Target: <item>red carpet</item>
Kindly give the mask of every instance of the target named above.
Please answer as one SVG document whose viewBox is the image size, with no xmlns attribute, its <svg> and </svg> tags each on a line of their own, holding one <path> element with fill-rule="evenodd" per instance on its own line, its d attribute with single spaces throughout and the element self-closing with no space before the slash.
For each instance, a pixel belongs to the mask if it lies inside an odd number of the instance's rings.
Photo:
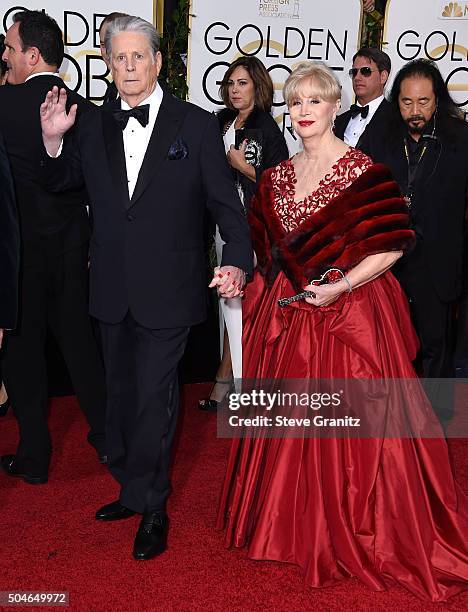
<svg viewBox="0 0 468 612">
<path fill-rule="evenodd" d="M 51 429 L 55 451 L 48 485 L 34 487 L 0 473 L 1 551 L 0 590 L 70 591 L 70 609 L 81 611 L 186 610 L 372 610 L 412 611 L 443 610 L 468 610 L 468 592 L 455 597 L 446 604 L 426 604 L 398 587 L 384 593 L 374 593 L 351 578 L 332 588 L 317 590 L 305 589 L 298 569 L 291 565 L 249 561 L 243 551 L 224 549 L 222 534 L 212 529 L 229 441 L 216 439 L 216 416 L 198 412 L 195 401 L 206 393 L 207 385 L 195 385 L 184 389 L 182 419 L 173 477 L 174 490 L 169 507 L 172 524 L 168 552 L 159 558 L 148 562 L 135 562 L 131 557 L 133 539 L 138 523 L 138 517 L 115 524 L 99 524 L 93 518 L 97 507 L 116 498 L 117 488 L 105 468 L 98 464 L 93 450 L 85 441 L 86 425 L 73 397 L 54 400 L 51 407 Z M 464 489 L 468 492 L 468 440 L 450 442 L 456 474 Z M 2 454 L 15 451 L 17 425 L 10 415 L 0 420 L 0 447 Z"/>
</svg>

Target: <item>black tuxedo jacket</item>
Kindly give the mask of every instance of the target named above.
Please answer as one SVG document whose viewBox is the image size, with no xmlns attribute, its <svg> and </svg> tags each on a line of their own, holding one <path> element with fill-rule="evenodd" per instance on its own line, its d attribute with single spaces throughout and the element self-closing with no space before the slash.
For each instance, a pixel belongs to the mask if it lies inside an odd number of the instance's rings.
<svg viewBox="0 0 468 612">
<path fill-rule="evenodd" d="M 18 293 L 19 245 L 19 226 L 12 178 L 3 139 L 0 135 L 0 328 L 13 329 L 16 325 Z"/>
<path fill-rule="evenodd" d="M 34 260 L 37 246 L 40 243 L 50 250 L 65 251 L 82 244 L 89 239 L 89 223 L 85 206 L 88 202 L 87 194 L 82 187 L 59 194 L 48 192 L 38 181 L 37 159 L 42 153 L 43 148 L 39 114 L 39 108 L 47 93 L 54 85 L 65 87 L 63 81 L 56 75 L 39 75 L 21 84 L 0 87 L 0 129 L 3 133 L 13 176 L 19 213 L 23 253 L 23 261 L 25 265 Z M 92 105 L 74 92 L 69 91 L 69 104 L 78 103 L 79 113 L 92 109 Z"/>
<path fill-rule="evenodd" d="M 361 149 L 360 145 L 367 130 L 371 128 L 373 125 L 386 122 L 390 109 L 390 105 L 388 101 L 384 99 L 375 112 L 372 118 L 366 126 L 357 143 L 355 148 Z M 349 122 L 351 118 L 351 113 L 349 110 L 336 117 L 334 132 L 336 136 L 342 140 L 344 140 L 344 135 Z"/>
<path fill-rule="evenodd" d="M 411 206 L 412 220 L 422 245 L 427 271 L 440 299 L 446 302 L 454 300 L 460 294 L 462 283 L 462 258 L 463 250 L 464 218 L 468 192 L 468 123 L 457 119 L 448 118 L 437 122 L 436 140 L 428 139 L 428 148 L 423 160 Z M 404 147 L 404 139 L 407 134 L 406 126 L 399 120 L 394 119 L 388 123 L 376 125 L 367 131 L 361 143 L 361 149 L 376 162 L 381 162 L 389 166 L 403 193 L 407 192 L 408 168 Z M 412 257 L 410 253 L 398 262 L 398 266 L 405 266 L 405 258 Z"/>
<path fill-rule="evenodd" d="M 62 155 L 53 159 L 44 154 L 41 162 L 47 184 L 55 189 L 77 187 L 83 180 L 89 191 L 93 215 L 93 233 L 91 242 L 90 305 L 91 314 L 107 323 L 119 323 L 129 310 L 138 322 L 148 328 L 164 328 L 188 326 L 201 322 L 206 317 L 206 286 L 203 239 L 203 220 L 206 205 L 211 211 L 225 243 L 222 265 L 234 265 L 251 274 L 253 258 L 249 230 L 226 158 L 216 119 L 213 115 L 191 104 L 183 102 L 165 92 L 133 195 L 129 198 L 122 132 L 111 114 L 121 100 L 102 107 L 99 111 L 82 118 L 78 127 L 74 147 L 69 143 Z"/>
</svg>

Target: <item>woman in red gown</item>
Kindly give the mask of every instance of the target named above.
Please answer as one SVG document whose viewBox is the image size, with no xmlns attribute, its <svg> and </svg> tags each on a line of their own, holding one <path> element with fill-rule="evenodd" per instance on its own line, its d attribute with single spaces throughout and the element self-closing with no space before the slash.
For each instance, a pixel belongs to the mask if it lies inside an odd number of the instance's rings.
<svg viewBox="0 0 468 612">
<path fill-rule="evenodd" d="M 284 93 L 294 129 L 303 142 L 303 151 L 264 173 L 250 212 L 253 242 L 258 262 L 253 282 L 247 287 L 244 305 L 243 379 L 415 379 L 412 363 L 418 343 L 410 321 L 407 300 L 389 268 L 413 242 L 406 205 L 387 169 L 333 136 L 332 123 L 339 107 L 340 87 L 332 72 L 322 65 L 310 63 L 299 66 L 287 80 Z M 218 527 L 226 529 L 226 546 L 247 547 L 250 558 L 294 563 L 302 567 L 307 584 L 314 587 L 328 586 L 353 575 L 377 591 L 398 583 L 422 598 L 440 602 L 468 587 L 468 501 L 453 478 L 445 439 L 427 402 L 421 402 L 419 413 L 411 417 L 423 427 L 426 420 L 440 438 L 386 436 L 361 439 L 279 438 L 235 439 L 231 448 L 218 517 Z M 308 283 L 333 266 L 341 269 L 346 276 L 338 282 L 317 286 Z M 279 309 L 278 299 L 301 292 L 306 287 L 316 295 Z M 391 406 L 393 421 L 404 420 L 403 407 Z"/>
</svg>

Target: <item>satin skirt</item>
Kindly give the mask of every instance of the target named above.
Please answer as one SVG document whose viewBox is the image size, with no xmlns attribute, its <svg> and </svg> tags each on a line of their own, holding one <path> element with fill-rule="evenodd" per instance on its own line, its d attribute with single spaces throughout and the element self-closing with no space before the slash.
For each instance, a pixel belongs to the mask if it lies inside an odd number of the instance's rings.
<svg viewBox="0 0 468 612">
<path fill-rule="evenodd" d="M 372 589 L 383 590 L 394 584 L 403 586 L 420 598 L 441 602 L 468 587 L 468 501 L 453 477 L 446 443 L 440 430 L 440 438 L 310 439 L 235 439 L 231 447 L 217 521 L 218 528 L 225 529 L 226 546 L 247 547 L 251 559 L 289 562 L 301 567 L 307 585 L 315 587 L 329 586 L 350 576 L 357 577 Z M 243 364 L 244 378 L 416 378 L 411 363 L 417 351 L 417 339 L 410 320 L 407 300 L 393 274 L 388 273 L 342 297 L 329 307 L 315 308 L 301 301 L 281 310 L 276 300 L 296 293 L 282 272 L 270 289 L 266 287 L 259 273 L 248 287 L 244 303 Z M 435 419 L 430 405 L 425 401 L 416 420 Z M 394 419 L 406 418 L 395 409 Z"/>
</svg>

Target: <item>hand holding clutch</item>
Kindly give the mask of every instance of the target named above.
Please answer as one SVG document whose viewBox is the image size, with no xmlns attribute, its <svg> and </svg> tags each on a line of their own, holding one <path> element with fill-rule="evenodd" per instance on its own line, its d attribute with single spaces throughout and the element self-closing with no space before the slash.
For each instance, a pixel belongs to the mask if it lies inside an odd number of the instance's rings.
<svg viewBox="0 0 468 612">
<path fill-rule="evenodd" d="M 303 299 L 308 303 L 315 306 L 325 306 L 332 303 L 345 291 L 351 292 L 351 286 L 341 269 L 336 268 L 332 268 L 328 270 L 318 279 L 313 280 L 305 287 L 303 292 L 290 297 L 278 300 L 278 306 L 285 307 L 292 303 Z"/>
</svg>

